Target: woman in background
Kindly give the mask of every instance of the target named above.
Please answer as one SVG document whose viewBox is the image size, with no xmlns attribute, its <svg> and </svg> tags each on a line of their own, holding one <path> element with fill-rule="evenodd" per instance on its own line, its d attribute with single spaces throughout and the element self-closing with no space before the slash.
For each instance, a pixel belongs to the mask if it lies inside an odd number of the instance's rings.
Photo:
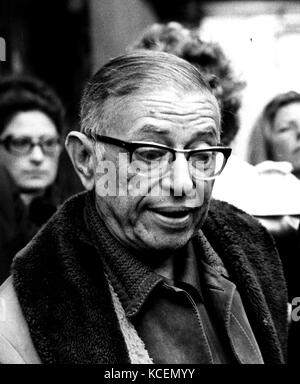
<svg viewBox="0 0 300 384">
<path fill-rule="evenodd" d="M 61 137 L 63 126 L 64 109 L 61 102 L 55 93 L 44 83 L 34 78 L 9 76 L 0 79 L 0 212 L 0 283 L 5 280 L 8 275 L 13 256 L 28 243 L 37 231 L 55 211 L 61 200 L 55 187 L 59 158 L 61 151 Z"/>
<path fill-rule="evenodd" d="M 290 91 L 276 96 L 266 105 L 256 123 L 250 138 L 249 147 L 249 162 L 254 165 L 267 160 L 276 161 L 284 161 L 289 162 L 292 166 L 292 172 L 299 180 L 300 176 L 300 94 L 294 91 Z"/>
<path fill-rule="evenodd" d="M 270 161 L 279 164 L 288 165 L 294 176 L 300 179 L 300 94 L 294 91 L 290 91 L 275 96 L 264 108 L 253 129 L 249 142 L 248 159 L 251 164 L 256 165 L 261 168 Z M 294 216 L 291 210 L 290 215 L 284 216 L 280 221 L 285 225 L 281 225 L 280 230 L 272 231 L 276 239 L 276 243 L 281 256 L 288 284 L 289 292 L 289 299 L 292 303 L 294 297 L 300 297 L 299 268 L 300 270 L 300 232 L 299 215 L 296 210 Z M 289 337 L 289 362 L 299 364 L 298 342 L 300 334 L 300 323 L 292 320 Z M 282 200 L 289 199 L 291 207 L 295 205 L 291 198 L 282 194 Z M 295 189 L 294 200 L 300 202 L 300 196 Z"/>
</svg>

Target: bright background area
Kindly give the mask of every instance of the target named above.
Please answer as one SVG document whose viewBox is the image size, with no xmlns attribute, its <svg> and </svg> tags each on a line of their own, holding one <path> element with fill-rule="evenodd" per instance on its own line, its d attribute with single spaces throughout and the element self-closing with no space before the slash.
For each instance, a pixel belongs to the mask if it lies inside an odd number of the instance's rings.
<svg viewBox="0 0 300 384">
<path fill-rule="evenodd" d="M 243 105 L 240 112 L 241 128 L 234 144 L 234 152 L 238 155 L 245 157 L 246 145 L 253 124 L 264 105 L 277 93 L 292 90 L 300 91 L 300 3 L 288 2 L 243 2 L 239 4 L 235 2 L 213 5 L 209 4 L 206 9 L 207 15 L 203 20 L 200 27 L 200 35 L 203 40 L 211 40 L 219 42 L 230 59 L 237 74 L 248 83 L 243 93 Z"/>
</svg>

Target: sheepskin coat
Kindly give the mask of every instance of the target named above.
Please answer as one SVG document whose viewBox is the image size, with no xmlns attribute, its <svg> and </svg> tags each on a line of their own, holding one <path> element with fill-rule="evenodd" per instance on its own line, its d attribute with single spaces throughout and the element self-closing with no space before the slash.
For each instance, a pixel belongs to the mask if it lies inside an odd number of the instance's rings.
<svg viewBox="0 0 300 384">
<path fill-rule="evenodd" d="M 111 236 L 95 211 L 93 194 L 89 191 L 73 197 L 66 202 L 26 247 L 15 258 L 12 271 L 12 282 L 6 284 L 0 295 L 5 301 L 5 295 L 10 296 L 14 313 L 18 312 L 9 325 L 0 327 L 0 361 L 5 363 L 14 359 L 7 357 L 5 351 L 9 351 L 8 344 L 1 348 L 1 340 L 14 345 L 14 353 L 20 345 L 19 353 L 26 362 L 26 353 L 32 354 L 33 362 L 52 363 L 108 363 L 115 364 L 130 363 L 129 355 L 119 323 L 102 261 L 104 256 L 116 258 L 119 266 L 115 273 L 122 273 L 122 268 L 130 269 L 129 279 L 133 288 L 142 284 L 145 289 L 153 283 L 146 267 L 139 261 L 132 257 L 127 249 Z M 267 232 L 255 219 L 227 203 L 212 200 L 206 221 L 201 230 L 221 259 L 236 285 L 265 363 L 284 363 L 287 343 L 287 293 L 280 260 L 272 239 Z M 11 341 L 12 333 L 18 333 L 18 322 L 26 325 L 25 335 Z M 22 338 L 28 338 L 25 350 Z M 8 318 L 10 309 L 8 305 L 5 312 Z M 15 326 L 14 332 L 8 328 Z M 200 248 L 196 253 L 202 254 Z M 96 226 L 91 230 L 92 223 Z"/>
</svg>

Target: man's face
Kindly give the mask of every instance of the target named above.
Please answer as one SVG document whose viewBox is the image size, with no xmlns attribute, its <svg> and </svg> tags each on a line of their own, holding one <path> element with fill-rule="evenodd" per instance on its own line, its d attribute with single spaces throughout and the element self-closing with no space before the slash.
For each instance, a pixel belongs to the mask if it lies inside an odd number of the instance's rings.
<svg viewBox="0 0 300 384">
<path fill-rule="evenodd" d="M 117 176 L 115 180 L 116 184 L 116 193 L 110 193 L 110 196 L 103 196 L 103 178 L 105 174 L 102 161 L 97 161 L 95 172 L 95 184 L 97 209 L 111 232 L 125 245 L 140 250 L 173 250 L 183 247 L 189 240 L 204 220 L 206 215 L 213 185 L 213 181 L 196 181 L 192 179 L 185 155 L 181 153 L 176 154 L 176 160 L 171 163 L 168 172 L 160 176 L 154 173 L 151 177 L 139 173 L 130 166 L 128 157 L 125 151 L 116 146 L 109 144 L 105 144 L 102 160 L 115 165 Z M 155 91 L 119 101 L 117 107 L 111 110 L 107 135 L 119 139 L 127 141 L 139 141 L 157 143 L 180 149 L 202 148 L 217 145 L 219 137 L 219 113 L 214 98 L 207 93 L 199 92 L 189 93 L 171 90 Z M 96 144 L 96 152 L 99 145 L 104 144 Z"/>
<path fill-rule="evenodd" d="M 287 161 L 291 162 L 296 173 L 300 174 L 300 102 L 294 102 L 280 108 L 275 117 L 271 135 L 271 140 L 273 156 L 273 159 L 277 161 Z"/>
<path fill-rule="evenodd" d="M 23 155 L 11 153 L 2 146 L 0 146 L 0 162 L 8 171 L 17 187 L 23 192 L 41 192 L 54 182 L 57 172 L 59 155 L 59 151 L 53 155 L 44 154 L 40 147 L 36 144 L 28 154 Z M 48 118 L 47 115 L 39 111 L 18 112 L 10 121 L 1 134 L 1 139 L 11 136 L 16 139 L 27 138 L 34 140 L 57 138 L 58 134 L 55 126 L 51 119 Z"/>
</svg>

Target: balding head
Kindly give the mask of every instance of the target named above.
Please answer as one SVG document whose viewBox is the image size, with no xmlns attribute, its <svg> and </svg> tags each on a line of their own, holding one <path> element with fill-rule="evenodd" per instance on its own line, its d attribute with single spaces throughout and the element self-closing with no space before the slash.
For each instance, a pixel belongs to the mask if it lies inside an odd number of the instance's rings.
<svg viewBox="0 0 300 384">
<path fill-rule="evenodd" d="M 81 108 L 81 131 L 86 134 L 94 136 L 93 134 L 107 131 L 107 124 L 108 116 L 107 112 L 112 110 L 108 106 L 117 104 L 119 100 L 123 99 L 129 96 L 136 96 L 160 89 L 174 89 L 175 92 L 198 92 L 210 94 L 218 109 L 217 102 L 202 75 L 195 67 L 186 61 L 173 55 L 161 52 L 153 52 L 142 51 L 124 55 L 111 60 L 96 73 L 87 85 L 82 99 Z"/>
</svg>

